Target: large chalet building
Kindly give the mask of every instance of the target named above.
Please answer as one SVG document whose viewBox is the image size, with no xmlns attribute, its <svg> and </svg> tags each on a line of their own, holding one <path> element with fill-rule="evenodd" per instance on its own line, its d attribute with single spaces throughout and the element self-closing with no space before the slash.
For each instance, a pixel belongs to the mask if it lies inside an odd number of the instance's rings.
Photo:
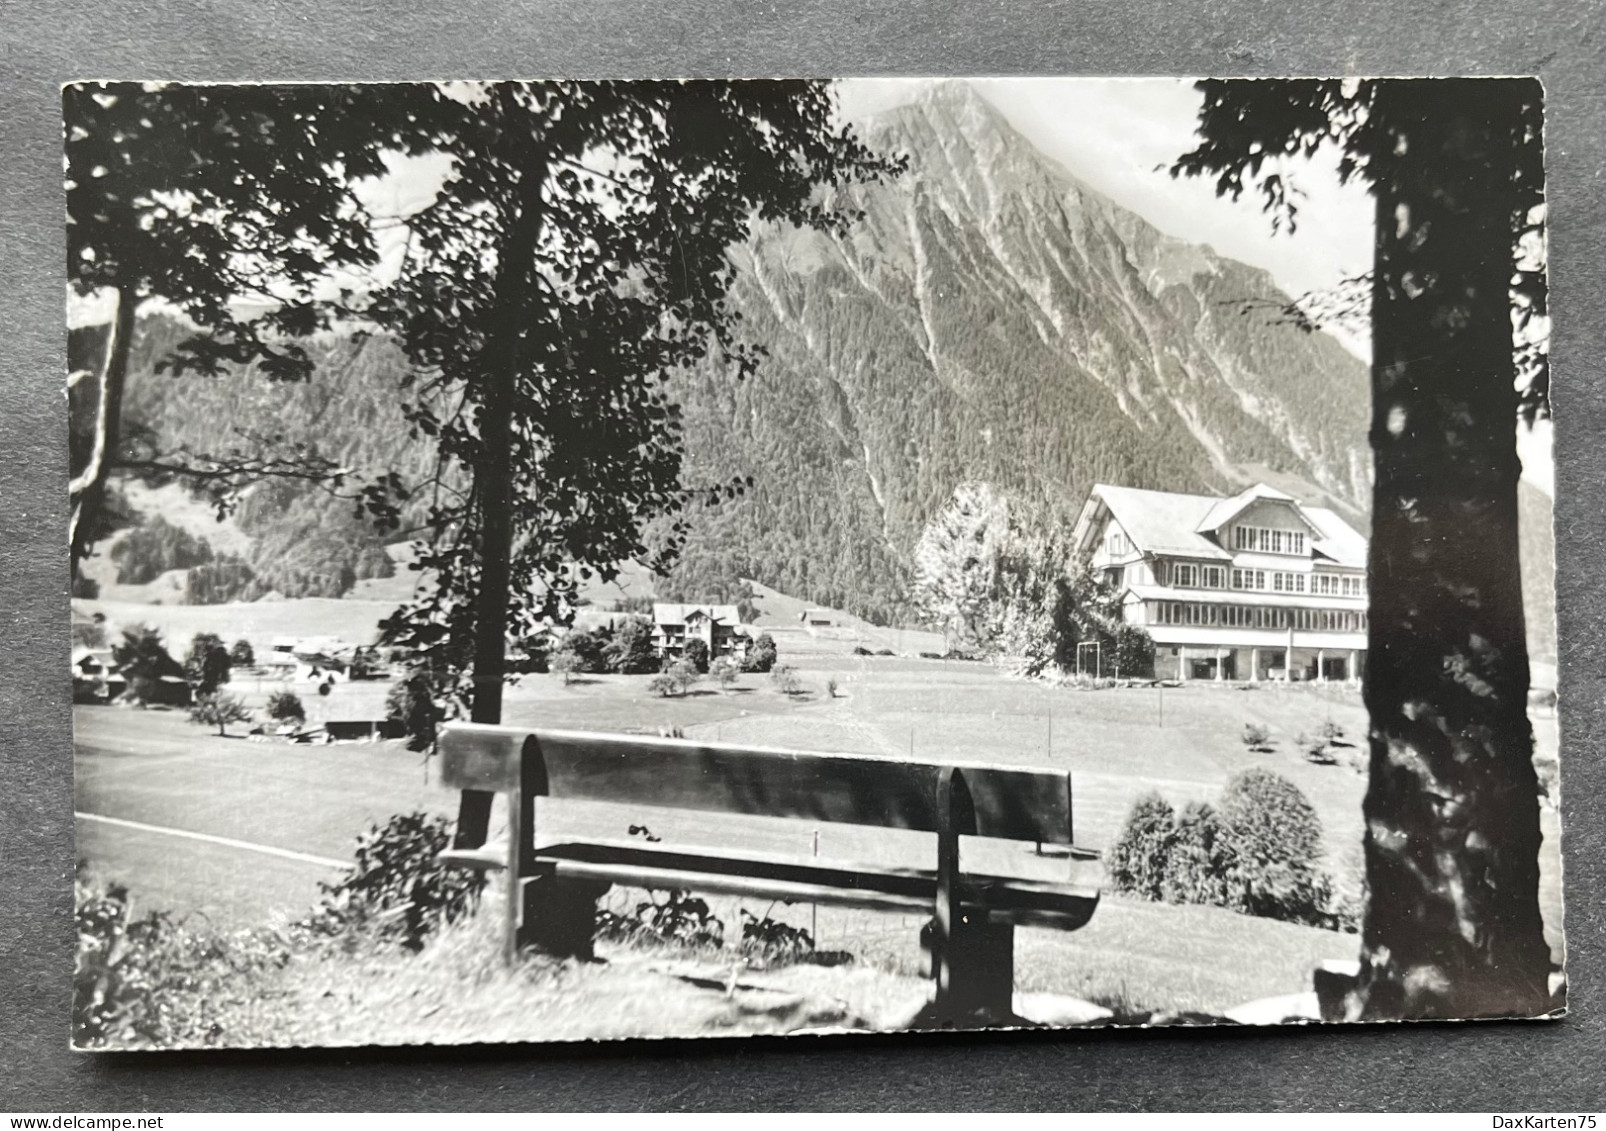
<svg viewBox="0 0 1606 1131">
<path fill-rule="evenodd" d="M 1156 642 L 1156 676 L 1184 680 L 1355 680 L 1363 672 L 1367 642 L 1366 539 L 1329 509 L 1308 506 L 1261 483 L 1227 498 L 1096 485 L 1079 516 L 1073 536 L 1077 551 L 1121 591 L 1125 622 L 1142 626 Z"/>
<path fill-rule="evenodd" d="M 714 605 L 671 603 L 654 603 L 652 644 L 659 657 L 676 658 L 682 656 L 689 641 L 700 640 L 705 644 L 711 657 L 731 654 L 745 648 L 746 640 L 738 609 L 735 605 Z"/>
</svg>

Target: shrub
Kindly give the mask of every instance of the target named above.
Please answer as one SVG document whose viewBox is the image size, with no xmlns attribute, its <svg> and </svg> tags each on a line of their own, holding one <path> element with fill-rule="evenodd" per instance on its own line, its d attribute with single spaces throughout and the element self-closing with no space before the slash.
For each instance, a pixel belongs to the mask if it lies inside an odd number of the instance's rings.
<svg viewBox="0 0 1606 1131">
<path fill-rule="evenodd" d="M 809 931 L 772 918 L 767 914 L 761 918 L 741 908 L 742 932 L 740 952 L 766 966 L 788 965 L 801 961 L 815 951 L 815 940 Z"/>
<path fill-rule="evenodd" d="M 255 660 L 253 647 L 248 640 L 242 638 L 236 641 L 229 651 L 229 657 L 232 665 L 245 668 L 254 666 Z"/>
<path fill-rule="evenodd" d="M 1151 792 L 1137 799 L 1119 837 L 1106 856 L 1107 877 L 1114 891 L 1136 894 L 1151 900 L 1161 900 L 1168 859 L 1176 833 L 1176 819 L 1173 807 L 1157 793 Z"/>
<path fill-rule="evenodd" d="M 1328 718 L 1317 729 L 1317 733 L 1328 742 L 1343 738 L 1344 734 L 1343 728 L 1332 720 Z"/>
<path fill-rule="evenodd" d="M 452 843 L 452 824 L 448 819 L 415 812 L 395 815 L 383 826 L 375 825 L 357 841 L 355 865 L 339 882 L 320 884 L 322 900 L 306 926 L 323 933 L 371 932 L 413 951 L 421 949 L 427 936 L 443 924 L 457 921 L 474 911 L 487 879 L 480 873 L 444 866 L 437 856 Z"/>
<path fill-rule="evenodd" d="M 1269 728 L 1261 724 L 1246 723 L 1243 729 L 1242 739 L 1247 748 L 1254 750 L 1262 750 L 1267 748 L 1270 738 Z"/>
<path fill-rule="evenodd" d="M 1278 775 L 1262 768 L 1249 768 L 1230 780 L 1222 795 L 1219 807 L 1220 825 L 1233 850 L 1233 866 L 1228 877 L 1228 904 L 1252 914 L 1303 922 L 1319 922 L 1330 894 L 1328 878 L 1317 869 L 1322 852 L 1320 821 L 1313 807 L 1295 785 Z"/>
<path fill-rule="evenodd" d="M 558 658 L 566 654 L 574 657 L 575 665 L 571 670 L 576 673 L 597 674 L 608 670 L 607 648 L 612 642 L 608 634 L 601 631 L 591 632 L 580 630 L 572 630 L 559 641 L 550 662 L 551 670 L 557 670 Z"/>
<path fill-rule="evenodd" d="M 1161 899 L 1174 903 L 1226 906 L 1228 893 L 1228 879 L 1234 864 L 1233 849 L 1221 826 L 1216 810 L 1207 803 L 1189 802 L 1178 815 L 1161 885 Z"/>
<path fill-rule="evenodd" d="M 838 691 L 838 686 L 837 681 L 833 678 L 829 678 L 826 683 L 826 689 L 828 697 L 833 698 L 837 697 Z"/>
<path fill-rule="evenodd" d="M 754 641 L 745 658 L 744 670 L 751 673 L 769 673 L 776 664 L 778 653 L 773 637 L 768 633 L 762 633 Z"/>
<path fill-rule="evenodd" d="M 623 674 L 647 674 L 658 670 L 658 660 L 652 644 L 652 629 L 650 623 L 638 617 L 630 617 L 619 624 L 613 639 L 605 650 L 608 666 L 612 671 Z"/>
<path fill-rule="evenodd" d="M 271 694 L 267 701 L 266 710 L 269 717 L 280 722 L 304 722 L 306 718 L 305 710 L 299 697 L 291 690 L 280 690 Z"/>
<path fill-rule="evenodd" d="M 706 901 L 680 889 L 671 889 L 664 891 L 648 891 L 648 898 L 623 911 L 610 907 L 598 908 L 594 938 L 621 941 L 634 945 L 645 943 L 695 949 L 717 949 L 723 946 L 725 925 L 712 911 Z M 630 837 L 640 837 L 650 843 L 658 843 L 663 839 L 652 833 L 648 826 L 631 824 L 628 828 Z"/>
<path fill-rule="evenodd" d="M 738 661 L 729 656 L 723 656 L 713 662 L 710 668 L 710 673 L 718 682 L 723 690 L 728 690 L 736 681 L 740 675 L 741 667 Z"/>
<path fill-rule="evenodd" d="M 393 685 L 385 701 L 387 720 L 399 724 L 403 733 L 408 736 L 407 748 L 414 751 L 429 750 L 434 744 L 438 728 L 445 718 L 445 712 L 436 700 L 434 682 L 426 672 L 415 669 Z M 321 685 L 320 694 L 327 694 L 326 685 Z"/>
<path fill-rule="evenodd" d="M 680 695 L 684 696 L 694 684 L 701 680 L 702 675 L 691 661 L 682 659 L 671 664 L 664 674 L 674 683 Z"/>
<path fill-rule="evenodd" d="M 548 662 L 548 669 L 550 673 L 562 675 L 564 686 L 570 685 L 574 674 L 582 669 L 582 661 L 574 653 L 567 651 L 559 651 L 551 656 Z"/>
<path fill-rule="evenodd" d="M 801 689 L 801 682 L 794 669 L 789 665 L 782 664 L 773 668 L 770 673 L 772 682 L 780 692 L 788 696 L 796 695 Z"/>
<path fill-rule="evenodd" d="M 710 658 L 710 651 L 707 643 L 700 639 L 693 638 L 686 643 L 684 655 L 685 661 L 693 665 L 699 674 L 706 674 L 709 668 Z"/>
<path fill-rule="evenodd" d="M 652 678 L 647 685 L 648 693 L 663 697 L 667 697 L 677 691 L 678 685 L 677 680 L 667 673 L 663 673 Z"/>
<path fill-rule="evenodd" d="M 1115 669 L 1122 678 L 1148 678 L 1154 675 L 1155 646 L 1152 638 L 1142 626 L 1123 624 L 1115 628 L 1113 644 Z"/>
<path fill-rule="evenodd" d="M 226 735 L 226 727 L 229 723 L 249 721 L 253 714 L 241 701 L 225 692 L 214 692 L 199 697 L 191 707 L 188 714 L 190 721 L 204 725 L 217 727 L 219 736 Z"/>
</svg>

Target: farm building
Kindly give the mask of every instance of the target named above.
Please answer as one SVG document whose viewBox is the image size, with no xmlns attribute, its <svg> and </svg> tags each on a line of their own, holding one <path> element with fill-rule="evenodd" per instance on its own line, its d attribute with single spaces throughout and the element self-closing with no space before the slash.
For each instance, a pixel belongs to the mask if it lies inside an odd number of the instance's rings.
<svg viewBox="0 0 1606 1131">
<path fill-rule="evenodd" d="M 121 695 L 126 688 L 126 680 L 117 670 L 110 648 L 91 648 L 81 645 L 73 649 L 71 661 L 74 703 L 105 703 Z"/>
<path fill-rule="evenodd" d="M 1078 518 L 1073 537 L 1074 547 L 1122 593 L 1124 621 L 1144 627 L 1156 644 L 1156 674 L 1162 678 L 1233 680 L 1354 680 L 1362 673 L 1367 643 L 1367 541 L 1330 509 L 1307 505 L 1259 483 L 1227 498 L 1098 485 L 1093 489 Z"/>
<path fill-rule="evenodd" d="M 653 607 L 653 646 L 658 656 L 681 656 L 690 640 L 700 639 L 708 646 L 710 656 L 728 655 L 745 647 L 746 637 L 736 606 L 687 604 L 655 603 Z"/>
<path fill-rule="evenodd" d="M 391 686 L 387 683 L 360 683 L 341 683 L 331 687 L 329 693 L 304 700 L 309 730 L 321 728 L 330 741 L 358 741 L 400 737 L 403 733 L 399 723 L 388 719 L 387 698 Z"/>
</svg>

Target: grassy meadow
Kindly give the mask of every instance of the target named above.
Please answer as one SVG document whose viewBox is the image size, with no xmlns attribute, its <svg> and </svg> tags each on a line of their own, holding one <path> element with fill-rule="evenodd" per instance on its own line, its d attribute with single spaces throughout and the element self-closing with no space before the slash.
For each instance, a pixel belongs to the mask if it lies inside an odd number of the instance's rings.
<svg viewBox="0 0 1606 1131">
<path fill-rule="evenodd" d="M 1089 849 L 1108 849 L 1135 799 L 1156 789 L 1173 804 L 1213 799 L 1237 770 L 1261 765 L 1294 781 L 1322 818 L 1329 869 L 1342 892 L 1359 891 L 1365 714 L 1356 691 L 1334 685 L 1217 685 L 1089 690 L 1008 679 L 986 664 L 916 658 L 931 640 L 851 622 L 811 635 L 782 607 L 767 627 L 804 687 L 784 695 L 763 675 L 745 675 L 728 690 L 706 680 L 682 698 L 649 694 L 646 675 L 524 676 L 506 694 L 507 724 L 655 733 L 671 727 L 691 738 L 812 750 L 1060 767 L 1073 773 L 1075 840 Z M 229 932 L 285 924 L 304 913 L 368 827 L 413 809 L 453 817 L 457 805 L 429 760 L 394 741 L 301 745 L 246 740 L 242 724 L 222 738 L 173 711 L 83 705 L 75 709 L 79 851 L 95 876 L 129 885 L 136 910 L 166 910 L 198 929 Z M 573 969 L 536 959 L 512 974 L 494 969 L 494 942 L 475 950 L 456 933 L 434 961 L 383 953 L 291 963 L 270 975 L 276 1000 L 319 1042 L 540 1039 L 666 1032 L 769 1032 L 817 1026 L 899 1027 L 925 991 L 916 916 L 710 900 L 732 938 L 743 910 L 812 929 L 820 951 L 852 954 L 851 966 L 741 972 L 752 994 L 713 993 L 705 968 L 729 958 L 612 952 L 608 966 Z M 1218 1013 L 1252 999 L 1307 991 L 1317 961 L 1356 956 L 1358 937 L 1205 908 L 1144 903 L 1107 895 L 1089 926 L 1073 934 L 1022 928 L 1017 937 L 1016 991 L 1070 996 L 1130 1011 L 1193 1010 Z M 665 841 L 808 854 L 817 836 L 821 857 L 929 864 L 931 837 L 905 832 L 550 800 L 537 813 L 537 836 L 621 835 L 643 823 Z M 209 607 L 143 607 L 178 650 L 195 631 L 265 646 L 274 635 L 342 635 L 363 641 L 361 601 L 297 601 Z M 1101 883 L 1101 865 L 1037 853 L 1031 844 L 966 842 L 968 864 L 1015 874 Z M 386 684 L 341 684 L 323 701 L 312 686 L 297 687 L 310 714 L 383 701 Z M 1560 891 L 1556 812 L 1547 807 L 1543 901 L 1559 951 Z M 1342 729 L 1336 766 L 1307 763 L 1297 740 L 1329 721 Z M 255 708 L 280 684 L 241 673 L 230 688 Z M 701 1003 L 658 1013 L 674 1023 L 644 1024 L 639 1010 L 683 998 Z M 1268 750 L 1251 751 L 1241 737 L 1250 722 L 1270 731 Z M 1542 752 L 1555 757 L 1554 720 L 1538 720 Z M 626 910 L 644 894 L 614 890 L 614 906 Z M 853 647 L 898 649 L 902 656 L 854 656 Z M 515 987 L 528 1010 L 494 1004 Z M 416 997 L 417 1015 L 395 1004 L 402 987 Z M 342 986 L 338 1012 L 320 996 L 335 982 Z M 261 1040 L 272 1042 L 275 1022 L 259 1017 Z M 384 1018 L 384 1030 L 362 1029 L 362 1017 Z"/>
</svg>

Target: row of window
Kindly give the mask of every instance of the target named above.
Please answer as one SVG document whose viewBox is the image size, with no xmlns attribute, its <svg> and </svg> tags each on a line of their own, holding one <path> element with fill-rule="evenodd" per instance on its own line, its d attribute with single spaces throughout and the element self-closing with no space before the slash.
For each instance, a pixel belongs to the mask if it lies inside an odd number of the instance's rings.
<svg viewBox="0 0 1606 1131">
<path fill-rule="evenodd" d="M 1350 597 L 1364 597 L 1366 593 L 1364 578 L 1358 576 L 1317 573 L 1312 575 L 1311 584 L 1311 592 L 1320 595 L 1336 595 Z"/>
<path fill-rule="evenodd" d="M 1176 587 L 1187 588 L 1223 588 L 1225 585 L 1226 567 L 1185 563 L 1173 563 L 1171 567 L 1171 584 Z"/>
<path fill-rule="evenodd" d="M 1304 555 L 1306 547 L 1306 535 L 1302 532 L 1240 525 L 1234 528 L 1234 546 L 1235 550 L 1297 555 Z"/>
<path fill-rule="evenodd" d="M 1365 578 L 1349 575 L 1253 570 L 1177 562 L 1170 565 L 1170 584 L 1175 588 L 1225 589 L 1230 571 L 1231 586 L 1234 590 L 1326 595 L 1352 597 L 1365 597 Z"/>
<path fill-rule="evenodd" d="M 1149 623 L 1160 625 L 1219 627 L 1236 627 L 1258 629 L 1335 632 L 1361 632 L 1367 630 L 1367 615 L 1363 612 L 1348 610 L 1294 609 L 1187 602 L 1148 602 Z"/>
</svg>

